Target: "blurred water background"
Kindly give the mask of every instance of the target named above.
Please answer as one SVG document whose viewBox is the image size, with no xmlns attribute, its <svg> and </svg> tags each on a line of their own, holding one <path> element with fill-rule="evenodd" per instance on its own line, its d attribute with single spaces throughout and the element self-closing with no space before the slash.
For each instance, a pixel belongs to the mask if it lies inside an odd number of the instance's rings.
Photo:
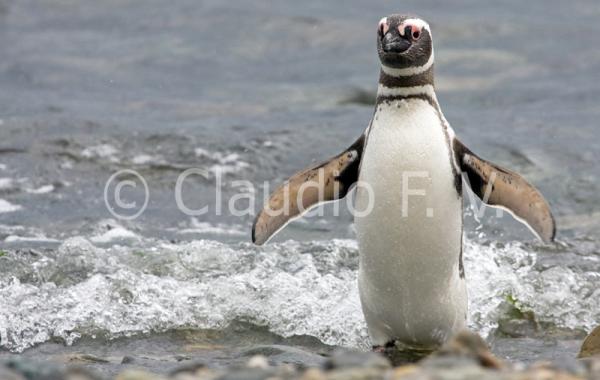
<svg viewBox="0 0 600 380">
<path fill-rule="evenodd" d="M 559 224 L 558 243 L 548 246 L 535 241 L 530 232 L 508 216 L 497 219 L 493 211 L 478 219 L 466 202 L 466 266 L 470 297 L 470 326 L 486 337 L 498 355 L 514 360 L 556 359 L 575 356 L 581 337 L 600 321 L 600 205 L 600 137 L 598 128 L 600 88 L 600 4 L 596 1 L 429 1 L 324 1 L 104 0 L 2 0 L 0 12 L 0 358 L 19 355 L 45 360 L 83 352 L 103 356 L 109 362 L 90 364 L 114 371 L 125 353 L 145 357 L 145 365 L 163 371 L 167 362 L 183 357 L 202 357 L 216 365 L 229 363 L 268 346 L 285 360 L 309 364 L 334 347 L 369 348 L 357 292 L 357 248 L 349 212 L 333 218 L 331 204 L 324 208 L 326 216 L 295 221 L 269 245 L 260 249 L 249 244 L 252 216 L 234 216 L 227 209 L 227 200 L 247 187 L 233 181 L 247 180 L 254 185 L 259 208 L 265 181 L 275 185 L 300 168 L 338 152 L 355 140 L 369 122 L 378 73 L 375 39 L 377 21 L 387 13 L 414 12 L 431 22 L 435 42 L 438 97 L 446 116 L 462 140 L 482 156 L 520 172 L 540 188 L 550 202 Z M 120 220 L 111 215 L 104 203 L 104 186 L 113 173 L 123 169 L 134 169 L 146 179 L 150 193 L 147 210 L 136 220 Z M 178 176 L 189 167 L 205 169 L 208 177 L 190 176 L 182 188 L 188 208 L 211 207 L 209 214 L 192 218 L 179 211 L 173 194 Z M 128 189 L 125 198 L 142 203 L 145 197 L 141 186 Z M 222 173 L 222 202 L 215 198 L 216 173 Z M 211 212 L 222 204 L 224 215 Z"/>
</svg>

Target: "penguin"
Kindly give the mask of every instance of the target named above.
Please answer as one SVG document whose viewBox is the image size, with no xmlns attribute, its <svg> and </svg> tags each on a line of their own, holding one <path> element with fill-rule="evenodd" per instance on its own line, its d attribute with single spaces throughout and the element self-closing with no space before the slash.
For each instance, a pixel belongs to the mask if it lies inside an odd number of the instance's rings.
<svg viewBox="0 0 600 380">
<path fill-rule="evenodd" d="M 365 132 L 343 152 L 321 163 L 296 173 L 274 191 L 256 217 L 252 229 L 252 241 L 261 246 L 288 223 L 317 204 L 342 199 L 355 187 L 354 221 L 359 250 L 358 284 L 361 303 L 373 348 L 380 351 L 391 345 L 426 351 L 434 351 L 465 327 L 467 319 L 467 292 L 463 262 L 463 183 L 487 205 L 507 210 L 545 243 L 553 242 L 556 232 L 555 221 L 547 201 L 538 190 L 518 174 L 486 160 L 474 153 L 459 140 L 442 113 L 434 88 L 434 52 L 430 24 L 415 16 L 393 14 L 380 20 L 377 31 L 377 49 L 381 66 L 374 114 Z"/>
</svg>

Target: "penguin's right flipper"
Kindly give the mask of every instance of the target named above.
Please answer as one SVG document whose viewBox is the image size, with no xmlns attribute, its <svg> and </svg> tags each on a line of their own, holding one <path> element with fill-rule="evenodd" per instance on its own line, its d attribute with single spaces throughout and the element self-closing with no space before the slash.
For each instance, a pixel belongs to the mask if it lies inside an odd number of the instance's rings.
<svg viewBox="0 0 600 380">
<path fill-rule="evenodd" d="M 555 220 L 547 202 L 541 193 L 518 174 L 483 159 L 476 155 L 457 139 L 454 139 L 454 149 L 458 163 L 469 180 L 469 184 L 474 193 L 485 203 L 491 206 L 508 210 L 518 220 L 526 225 L 543 241 L 547 243 L 554 241 L 556 230 Z"/>
<path fill-rule="evenodd" d="M 252 227 L 252 241 L 258 245 L 262 245 L 292 220 L 299 217 L 312 207 L 320 203 L 343 198 L 357 181 L 365 138 L 363 134 L 358 140 L 342 153 L 318 165 L 307 168 L 295 174 L 271 194 L 262 211 L 257 216 Z"/>
</svg>

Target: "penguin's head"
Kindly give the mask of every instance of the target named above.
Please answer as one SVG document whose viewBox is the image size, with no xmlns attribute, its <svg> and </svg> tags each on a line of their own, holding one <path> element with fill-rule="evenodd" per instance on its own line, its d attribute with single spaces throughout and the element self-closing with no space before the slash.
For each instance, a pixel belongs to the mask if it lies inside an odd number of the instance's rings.
<svg viewBox="0 0 600 380">
<path fill-rule="evenodd" d="M 413 67 L 422 67 L 428 64 L 433 56 L 432 36 L 429 26 L 424 20 L 413 16 L 400 15 L 394 14 L 381 19 L 378 26 L 377 39 L 378 52 L 381 63 L 387 67 L 397 69 L 407 69 Z"/>
</svg>

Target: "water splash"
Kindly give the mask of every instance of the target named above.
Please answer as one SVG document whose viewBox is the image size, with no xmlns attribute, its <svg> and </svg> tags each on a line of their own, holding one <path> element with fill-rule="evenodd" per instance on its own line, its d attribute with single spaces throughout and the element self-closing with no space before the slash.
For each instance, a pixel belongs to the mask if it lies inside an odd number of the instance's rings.
<svg viewBox="0 0 600 380">
<path fill-rule="evenodd" d="M 470 326 L 486 335 L 496 328 L 507 300 L 514 304 L 520 311 L 533 313 L 537 322 L 545 323 L 562 328 L 589 331 L 595 327 L 600 317 L 600 292 L 595 285 L 600 277 L 600 273 L 570 267 L 564 260 L 545 267 L 539 264 L 540 254 L 517 243 L 505 245 L 495 243 L 482 245 L 471 241 L 466 241 L 465 253 L 470 306 Z M 559 255 L 558 251 L 550 254 Z"/>
<path fill-rule="evenodd" d="M 288 242 L 270 245 L 260 249 L 245 243 L 227 244 L 206 240 L 175 244 L 141 238 L 134 247 L 117 245 L 102 249 L 81 236 L 64 241 L 57 250 L 46 254 L 28 255 L 22 252 L 10 252 L 0 259 L 0 347 L 18 352 L 53 338 L 71 344 L 82 336 L 101 336 L 108 339 L 180 328 L 221 329 L 238 320 L 268 327 L 270 331 L 283 336 L 304 335 L 316 336 L 325 344 L 364 348 L 370 345 L 361 310 L 357 288 L 358 250 L 354 240 L 334 240 L 327 242 Z M 588 329 L 600 318 L 599 291 L 594 288 L 599 273 L 579 271 L 561 266 L 538 269 L 538 253 L 519 244 L 499 245 L 466 241 L 465 255 L 470 297 L 470 327 L 488 335 L 496 327 L 508 294 L 516 300 L 520 308 L 533 311 L 539 320 L 563 327 Z"/>
<path fill-rule="evenodd" d="M 9 202 L 3 199 L 0 199 L 0 213 L 10 213 L 21 210 L 22 206 L 15 204 Z"/>
</svg>

